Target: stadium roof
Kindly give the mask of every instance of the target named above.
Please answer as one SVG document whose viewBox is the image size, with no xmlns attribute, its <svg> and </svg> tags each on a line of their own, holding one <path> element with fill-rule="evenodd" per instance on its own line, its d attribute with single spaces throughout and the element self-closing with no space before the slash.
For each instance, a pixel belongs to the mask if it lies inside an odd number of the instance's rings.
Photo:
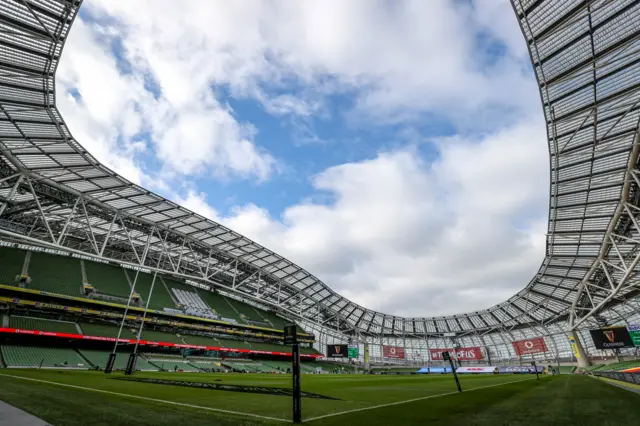
<svg viewBox="0 0 640 426">
<path fill-rule="evenodd" d="M 308 271 L 239 234 L 132 183 L 105 167 L 74 139 L 55 106 L 55 71 L 81 0 L 7 0 L 0 3 L 0 203 L 0 235 L 10 239 L 66 249 L 160 271 L 218 287 L 282 311 L 346 332 L 380 335 L 413 335 L 502 331 L 568 320 L 571 328 L 588 321 L 611 322 L 607 309 L 636 295 L 640 237 L 640 181 L 638 170 L 640 99 L 640 1 L 599 1 L 511 0 L 528 46 L 539 87 L 546 121 L 550 153 L 550 204 L 546 254 L 538 273 L 511 299 L 485 310 L 443 317 L 405 318 L 373 311 L 342 297 Z"/>
</svg>

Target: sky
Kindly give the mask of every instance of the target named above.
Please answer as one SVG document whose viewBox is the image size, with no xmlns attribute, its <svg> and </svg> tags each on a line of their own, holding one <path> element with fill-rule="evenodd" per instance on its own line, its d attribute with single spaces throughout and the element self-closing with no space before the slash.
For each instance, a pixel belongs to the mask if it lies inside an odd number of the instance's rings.
<svg viewBox="0 0 640 426">
<path fill-rule="evenodd" d="M 549 163 L 543 116 L 526 46 L 508 0 L 351 1 L 213 0 L 180 2 L 159 0 L 94 0 L 84 3 L 70 33 L 57 74 L 57 104 L 74 138 L 101 162 L 128 179 L 240 233 L 299 264 L 342 295 L 370 309 L 403 316 L 433 316 L 480 310 L 506 299 L 527 285 L 538 269 L 544 255 L 548 205 Z"/>
</svg>

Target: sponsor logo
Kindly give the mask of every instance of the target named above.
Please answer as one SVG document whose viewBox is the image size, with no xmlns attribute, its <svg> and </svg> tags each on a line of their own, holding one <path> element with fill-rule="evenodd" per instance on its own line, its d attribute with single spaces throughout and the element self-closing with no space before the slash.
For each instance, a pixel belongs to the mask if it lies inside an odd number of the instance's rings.
<svg viewBox="0 0 640 426">
<path fill-rule="evenodd" d="M 605 337 L 609 342 L 614 343 L 615 341 L 615 331 L 611 330 L 603 330 L 603 334 Z"/>
</svg>

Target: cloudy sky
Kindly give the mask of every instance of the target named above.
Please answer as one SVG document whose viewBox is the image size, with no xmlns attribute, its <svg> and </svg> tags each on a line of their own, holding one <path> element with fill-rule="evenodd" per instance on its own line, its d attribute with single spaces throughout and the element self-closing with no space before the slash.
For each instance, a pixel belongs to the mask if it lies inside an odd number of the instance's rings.
<svg viewBox="0 0 640 426">
<path fill-rule="evenodd" d="M 393 314 L 431 316 L 485 308 L 524 287 L 538 269 L 544 253 L 548 196 L 548 157 L 542 114 L 525 44 L 508 0 L 327 1 L 190 0 L 183 2 L 152 0 L 92 0 L 84 4 L 72 30 L 57 74 L 57 102 L 74 137 L 98 159 L 127 178 L 243 234 L 298 263 L 341 294 L 369 308 Z"/>
</svg>

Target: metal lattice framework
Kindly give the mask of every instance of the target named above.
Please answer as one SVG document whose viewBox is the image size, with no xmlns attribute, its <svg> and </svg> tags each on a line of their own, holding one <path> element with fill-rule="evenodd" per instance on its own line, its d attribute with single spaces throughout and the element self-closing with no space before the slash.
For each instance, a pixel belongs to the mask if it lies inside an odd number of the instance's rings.
<svg viewBox="0 0 640 426">
<path fill-rule="evenodd" d="M 640 94 L 640 1 L 620 0 L 606 1 L 511 0 L 527 44 L 540 90 L 550 149 L 550 208 L 546 255 L 539 271 L 525 288 L 503 303 L 481 311 L 443 317 L 405 318 L 376 312 L 349 301 L 302 268 L 241 235 L 125 180 L 92 157 L 72 136 L 55 106 L 55 71 L 81 0 L 7 0 L 0 2 L 0 237 L 112 260 L 209 285 L 323 328 L 345 334 L 382 337 L 441 336 L 448 332 L 461 336 L 485 336 L 497 331 L 508 336 L 521 330 L 545 330 L 548 326 L 574 328 L 619 321 L 619 312 L 638 312 L 630 303 L 639 293 L 637 270 L 640 257 L 640 173 L 638 169 Z"/>
</svg>

